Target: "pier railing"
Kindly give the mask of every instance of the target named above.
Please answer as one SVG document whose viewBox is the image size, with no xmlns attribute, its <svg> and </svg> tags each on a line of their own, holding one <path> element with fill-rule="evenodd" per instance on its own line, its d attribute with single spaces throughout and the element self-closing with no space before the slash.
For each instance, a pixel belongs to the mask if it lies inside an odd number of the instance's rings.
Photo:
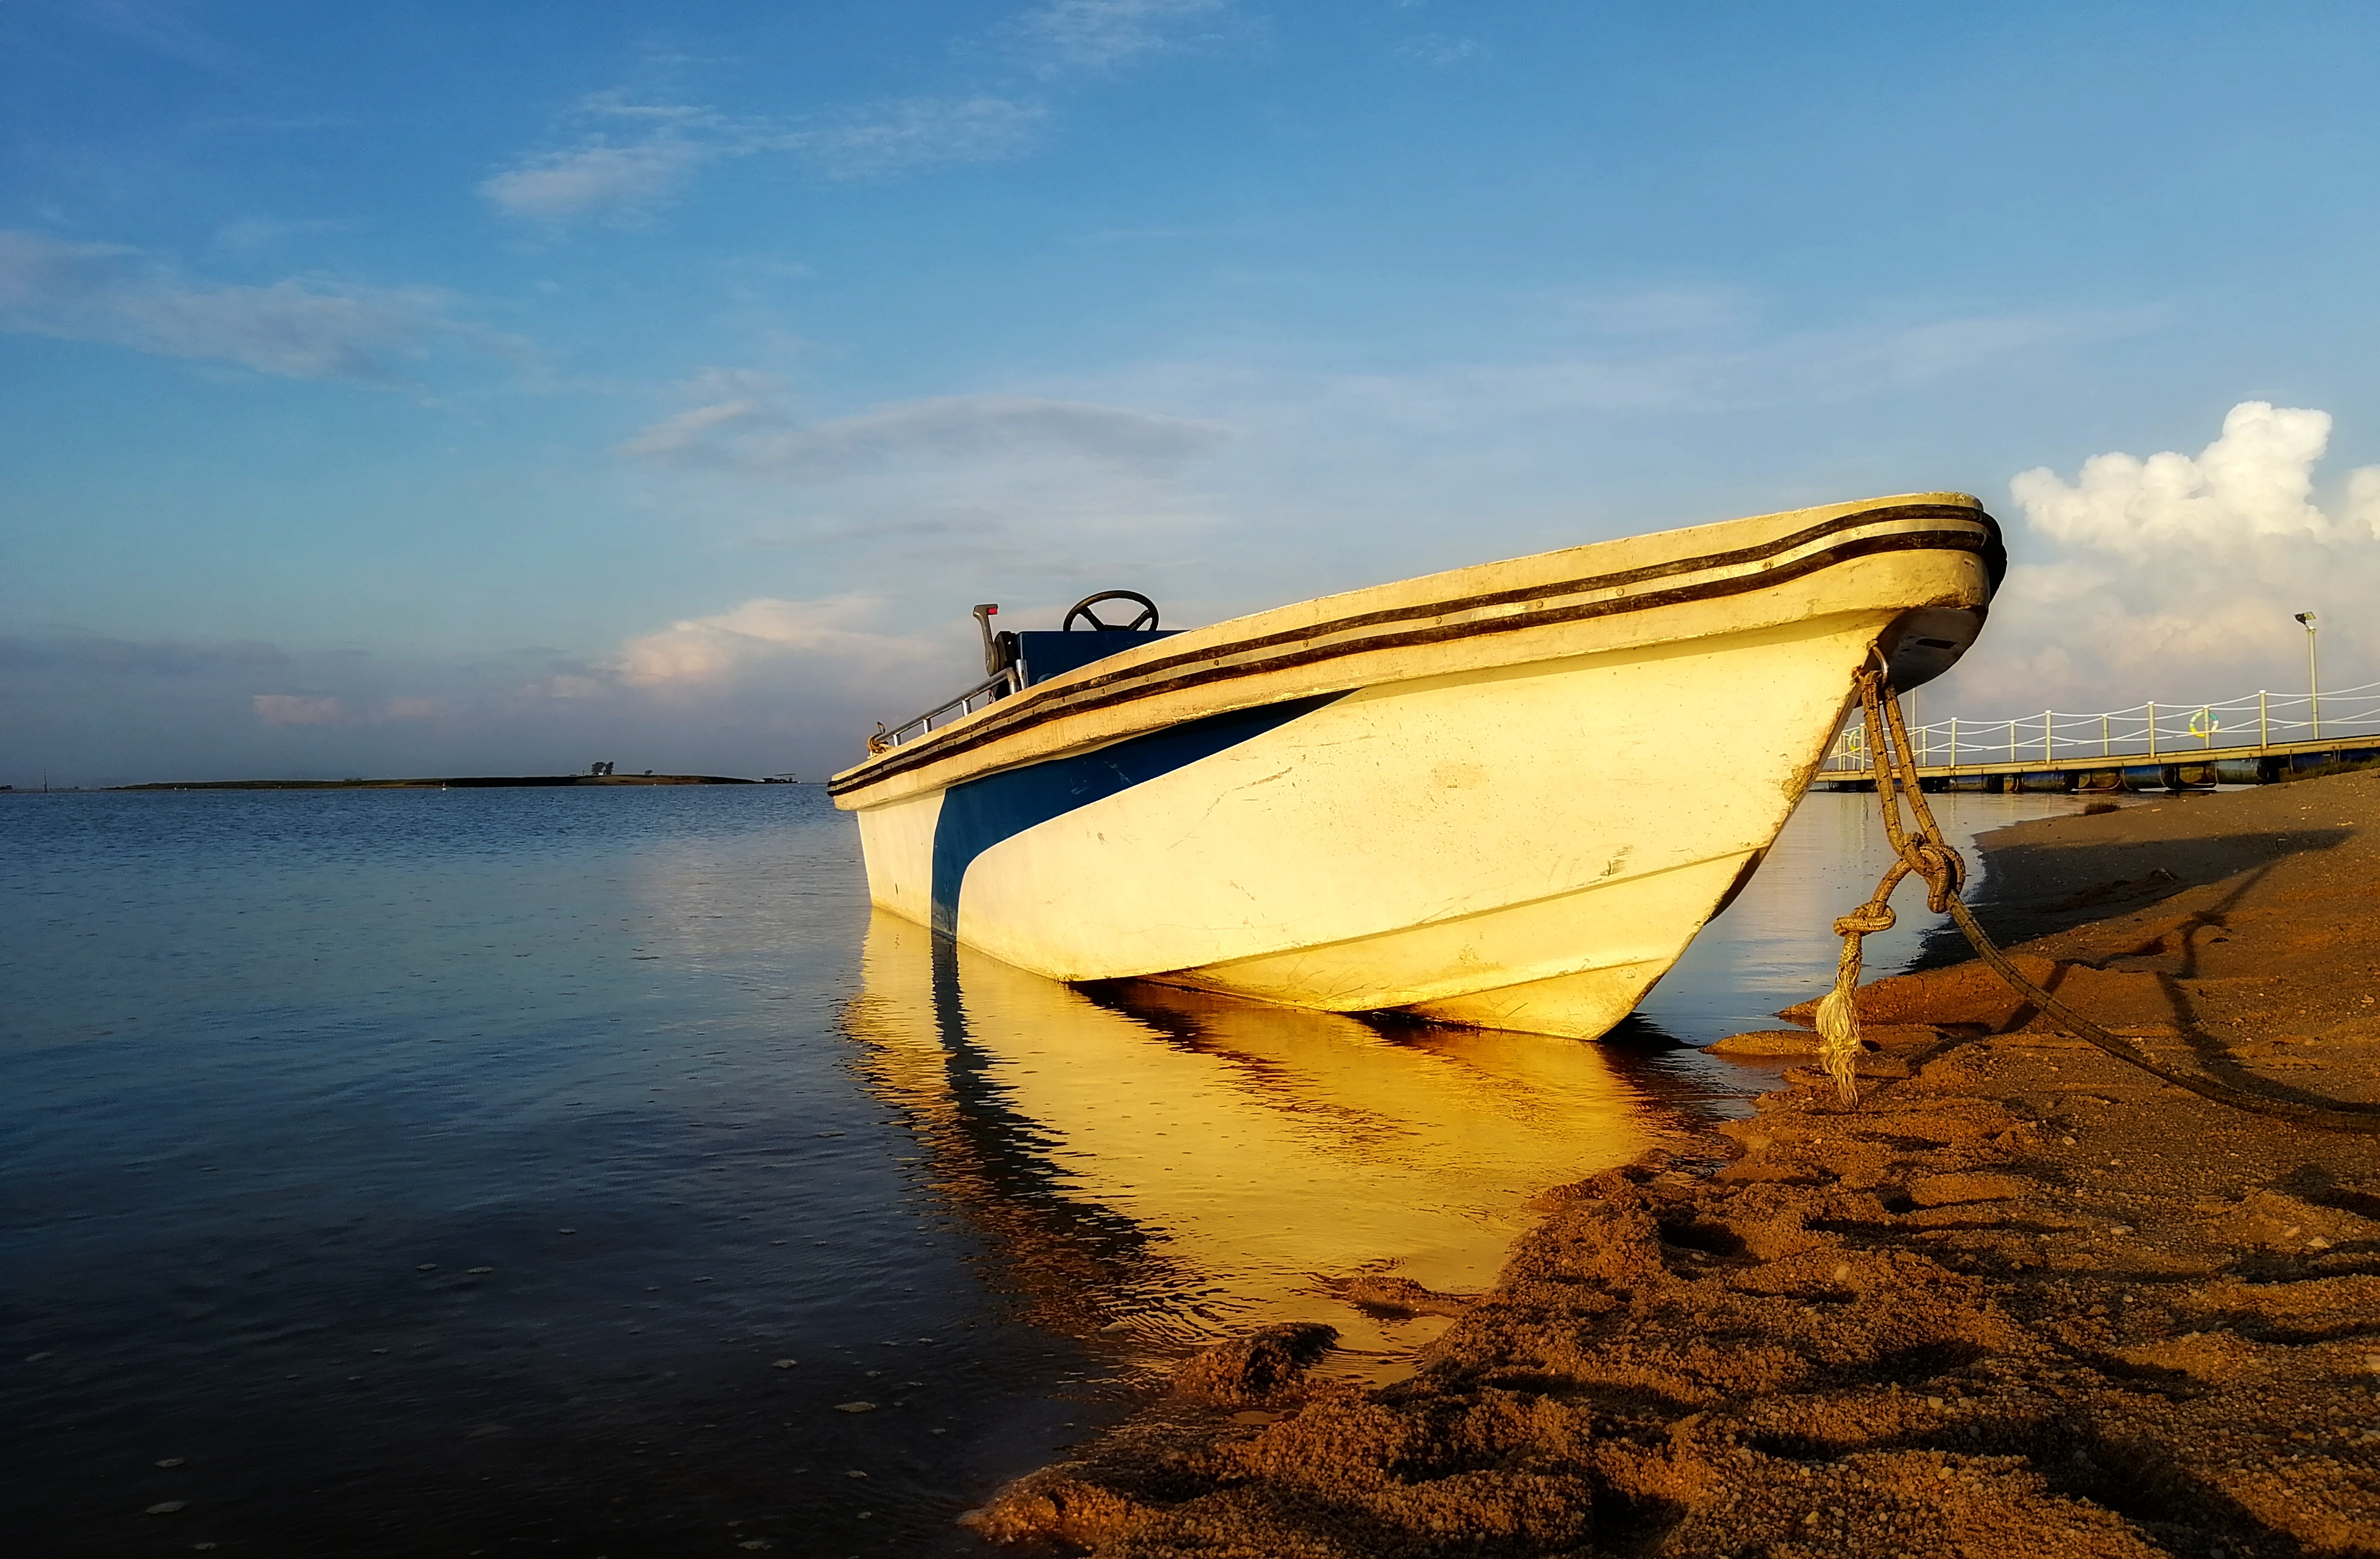
<svg viewBox="0 0 2380 1559">
<path fill-rule="evenodd" d="M 1911 723 L 1910 734 L 1921 772 L 1937 775 L 2045 772 L 2146 765 L 2188 765 L 2380 745 L 2380 682 L 2343 689 L 2293 694 L 2264 692 L 2208 702 L 2150 702 L 2087 715 L 2049 710 L 1993 719 L 1951 717 Z M 1862 727 L 1854 719 L 1838 736 L 1817 778 L 1864 773 L 1872 767 Z"/>
</svg>

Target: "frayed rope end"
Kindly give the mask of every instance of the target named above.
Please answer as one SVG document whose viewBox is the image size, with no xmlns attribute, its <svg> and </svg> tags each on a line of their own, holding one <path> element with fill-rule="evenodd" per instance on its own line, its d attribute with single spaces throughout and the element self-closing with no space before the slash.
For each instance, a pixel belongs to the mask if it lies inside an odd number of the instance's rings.
<svg viewBox="0 0 2380 1559">
<path fill-rule="evenodd" d="M 1858 1094 L 1853 1067 L 1863 1046 L 1852 987 L 1840 982 L 1817 1005 L 1814 1021 L 1822 1039 L 1819 1059 L 1836 1082 L 1844 1103 L 1857 1103 Z"/>
</svg>

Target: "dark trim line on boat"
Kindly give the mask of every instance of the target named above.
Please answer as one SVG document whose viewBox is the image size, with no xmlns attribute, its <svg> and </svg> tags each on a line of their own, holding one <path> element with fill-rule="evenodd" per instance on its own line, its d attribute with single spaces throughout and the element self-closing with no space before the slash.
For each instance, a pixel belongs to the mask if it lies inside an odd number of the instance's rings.
<svg viewBox="0 0 2380 1559">
<path fill-rule="evenodd" d="M 1963 550 L 1981 554 L 1996 588 L 2008 562 L 1997 521 L 1978 508 L 1925 503 L 1860 511 L 1755 547 L 1615 573 L 1374 612 L 1167 657 L 1053 689 L 1048 700 L 1029 693 L 1005 701 L 983 720 L 945 742 L 929 736 L 830 784 L 832 795 L 850 795 L 906 771 L 976 749 L 1043 719 L 1108 707 L 1140 697 L 1361 654 L 1586 620 L 1767 588 L 1854 558 L 1902 550 Z M 1773 570 L 1507 618 L 1463 622 L 1318 647 L 1251 664 L 1240 663 L 1155 680 L 1175 668 L 1392 622 L 1608 588 L 1763 561 L 1842 531 L 1916 517 L 1981 523 L 1985 535 L 1924 532 L 1872 537 L 1828 548 Z"/>
</svg>

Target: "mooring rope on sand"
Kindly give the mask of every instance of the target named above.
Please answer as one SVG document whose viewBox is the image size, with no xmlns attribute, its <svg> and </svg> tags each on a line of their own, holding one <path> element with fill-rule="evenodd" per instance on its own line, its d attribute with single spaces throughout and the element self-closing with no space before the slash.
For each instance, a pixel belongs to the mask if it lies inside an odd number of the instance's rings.
<svg viewBox="0 0 2380 1559">
<path fill-rule="evenodd" d="M 1822 1038 L 1820 1057 L 1847 1104 L 1859 1101 L 1853 1068 L 1862 1046 L 1854 997 L 1861 972 L 1864 937 L 1896 924 L 1888 900 L 1903 877 L 1916 875 L 1927 884 L 1929 911 L 1948 912 L 1982 960 L 2056 1025 L 2120 1061 L 2216 1103 L 2313 1130 L 2380 1135 L 2380 1106 L 2346 1102 L 2309 1104 L 2248 1092 L 2211 1077 L 2170 1069 L 2146 1056 L 2131 1042 L 2080 1015 L 2022 973 L 1993 942 L 1959 896 L 1965 881 L 1965 861 L 1943 836 L 1918 783 L 1915 759 L 1897 702 L 1886 690 L 1886 673 L 1880 662 L 1855 674 L 1876 788 L 1894 861 L 1867 901 L 1833 924 L 1843 943 L 1834 987 L 1818 1005 L 1814 1018 Z M 1905 797 L 1915 828 L 1905 827 L 1900 807 Z"/>
</svg>

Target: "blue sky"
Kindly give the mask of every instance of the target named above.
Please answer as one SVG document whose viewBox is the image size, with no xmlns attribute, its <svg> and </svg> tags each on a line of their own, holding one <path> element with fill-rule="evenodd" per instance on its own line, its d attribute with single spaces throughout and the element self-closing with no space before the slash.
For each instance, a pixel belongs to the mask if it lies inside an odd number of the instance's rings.
<svg viewBox="0 0 2380 1559">
<path fill-rule="evenodd" d="M 1257 4 L 1253 0 L 1051 0 L 1050 4 L 320 6 L 21 1 L 0 10 L 0 782 L 574 768 L 823 773 L 968 673 L 973 601 L 1032 626 L 1097 586 L 1142 587 L 1181 625 L 1427 570 L 1673 525 L 1915 488 L 1974 490 L 2008 522 L 2020 563 L 1985 647 L 1940 694 L 1979 716 L 2295 685 L 2303 647 L 2288 610 L 2323 609 L 2327 683 L 2380 678 L 2355 613 L 2380 577 L 2380 404 L 2372 91 L 2380 27 L 2370 6 Z"/>
</svg>

